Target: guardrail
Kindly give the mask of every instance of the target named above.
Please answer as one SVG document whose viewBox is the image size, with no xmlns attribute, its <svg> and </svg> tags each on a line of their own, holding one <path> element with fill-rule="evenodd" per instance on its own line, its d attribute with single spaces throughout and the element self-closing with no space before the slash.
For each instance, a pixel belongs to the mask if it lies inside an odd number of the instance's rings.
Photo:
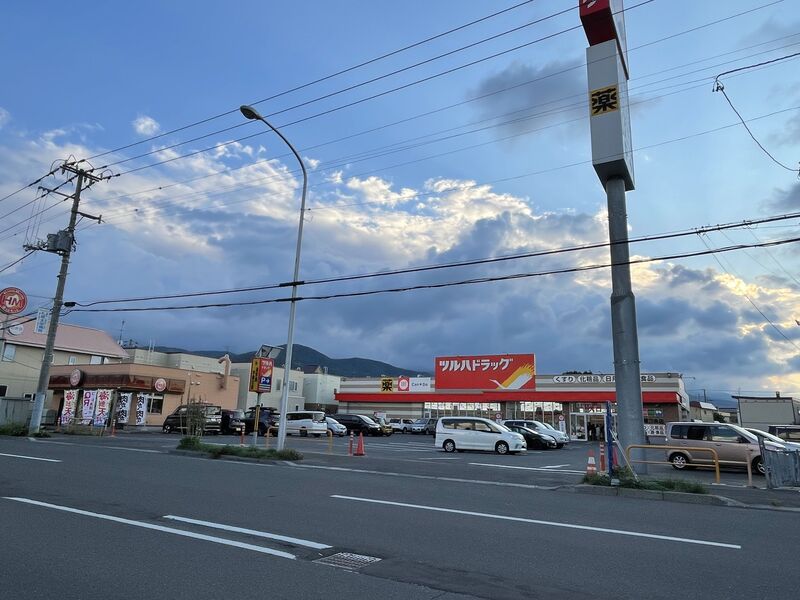
<svg viewBox="0 0 800 600">
<path fill-rule="evenodd" d="M 639 460 L 633 461 L 630 457 L 630 451 L 632 448 L 645 449 L 686 451 L 695 452 L 709 452 L 714 462 L 713 466 L 715 470 L 715 483 L 720 484 L 720 464 L 726 465 L 745 466 L 748 478 L 748 486 L 753 488 L 752 477 L 752 466 L 750 461 L 734 461 L 720 460 L 717 452 L 714 448 L 678 446 L 658 445 L 628 445 L 625 451 L 629 463 L 664 464 L 672 465 L 671 461 L 651 461 Z M 689 466 L 700 468 L 710 468 L 712 465 L 707 465 L 695 463 L 687 464 Z"/>
</svg>

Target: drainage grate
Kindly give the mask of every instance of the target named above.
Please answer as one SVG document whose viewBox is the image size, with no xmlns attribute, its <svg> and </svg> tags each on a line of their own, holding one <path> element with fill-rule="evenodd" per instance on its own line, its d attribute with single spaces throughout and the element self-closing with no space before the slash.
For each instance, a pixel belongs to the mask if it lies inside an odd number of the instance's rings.
<svg viewBox="0 0 800 600">
<path fill-rule="evenodd" d="M 340 552 L 315 560 L 314 562 L 350 570 L 357 570 L 366 566 L 382 560 L 380 558 L 352 553 L 346 552 Z"/>
</svg>

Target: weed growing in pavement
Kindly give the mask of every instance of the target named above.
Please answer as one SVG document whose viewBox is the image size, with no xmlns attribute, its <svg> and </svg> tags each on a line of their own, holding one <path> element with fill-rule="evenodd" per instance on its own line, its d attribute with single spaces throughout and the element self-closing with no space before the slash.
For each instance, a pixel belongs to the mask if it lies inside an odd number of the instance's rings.
<svg viewBox="0 0 800 600">
<path fill-rule="evenodd" d="M 12 423 L 0 426 L 0 435 L 13 436 L 26 436 L 28 432 L 28 428 L 24 424 Z"/>
<path fill-rule="evenodd" d="M 32 437 L 39 438 L 48 438 L 52 437 L 51 434 L 44 430 L 40 430 L 32 434 Z"/>
<path fill-rule="evenodd" d="M 188 436 L 181 439 L 177 449 L 206 453 L 215 459 L 225 455 L 261 459 L 288 460 L 303 460 L 302 454 L 293 449 L 286 449 L 279 451 L 272 449 L 264 449 L 251 446 L 238 446 L 226 445 L 222 446 L 203 443 L 198 437 Z"/>
<path fill-rule="evenodd" d="M 633 473 L 629 467 L 616 467 L 613 472 L 619 483 L 618 487 L 658 491 L 672 491 L 699 494 L 707 494 L 709 489 L 703 484 L 698 482 L 680 479 L 664 478 L 652 479 L 634 478 Z M 583 483 L 600 486 L 611 486 L 611 481 L 607 474 L 584 475 Z"/>
</svg>

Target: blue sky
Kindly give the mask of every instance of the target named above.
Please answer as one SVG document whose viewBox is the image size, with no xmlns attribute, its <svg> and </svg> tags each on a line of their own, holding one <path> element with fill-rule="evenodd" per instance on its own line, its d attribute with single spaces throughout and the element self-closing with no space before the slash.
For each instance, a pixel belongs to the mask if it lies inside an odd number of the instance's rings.
<svg viewBox="0 0 800 600">
<path fill-rule="evenodd" d="M 246 123 L 236 109 L 510 7 L 514 2 L 235 2 L 88 3 L 68 9 L 54 2 L 12 3 L 5 9 L 6 32 L 0 42 L 4 83 L 0 96 L 0 197 L 47 173 L 52 162 L 74 154 L 121 175 L 87 190 L 81 207 L 107 220 L 101 226 L 81 223 L 65 298 L 81 302 L 240 287 L 290 280 L 300 192 L 295 163 L 279 140 L 259 123 Z M 564 31 L 578 24 L 576 1 L 539 0 L 366 66 L 257 104 L 301 151 L 310 172 L 301 279 L 313 279 L 586 244 L 607 239 L 604 193 L 590 165 L 583 31 Z M 647 235 L 783 213 L 800 209 L 797 175 L 776 165 L 752 142 L 721 94 L 712 92 L 714 74 L 800 52 L 800 23 L 792 2 L 656 0 L 638 7 L 626 1 L 637 190 L 628 195 L 631 236 Z M 608 305 L 609 273 L 602 270 L 453 288 L 299 303 L 296 340 L 335 357 L 364 356 L 412 368 L 430 369 L 435 355 L 535 351 L 541 372 L 613 371 Z M 797 247 L 789 245 L 711 256 L 644 264 L 634 268 L 643 370 L 683 371 L 690 389 L 800 392 Z M 124 338 L 165 345 L 245 351 L 264 343 L 284 343 L 288 309 L 286 304 L 147 313 L 71 313 L 65 320 L 117 332 L 125 319 Z M 796 58 L 724 77 L 726 91 L 764 146 L 781 162 L 795 167 L 800 156 L 800 80 Z M 300 294 L 337 293 L 542 270 L 606 262 L 607 249 L 501 264 L 309 287 Z M 34 187 L 1 202 L 0 268 L 23 256 L 22 243 L 66 226 L 65 206 L 60 203 L 33 221 L 25 219 L 60 199 L 53 196 L 31 206 Z M 37 306 L 53 293 L 58 258 L 41 252 L 0 273 L 0 284 L 23 287 Z M 796 235 L 794 220 L 707 236 L 712 248 Z M 692 237 L 632 246 L 632 254 L 644 258 L 703 249 L 703 240 Z M 346 108 L 339 107 L 548 36 L 546 40 Z M 255 300 L 280 296 L 270 290 L 205 300 Z M 147 138 L 232 110 L 232 114 L 156 139 Z M 458 49 L 539 19 L 543 21 L 463 50 Z M 153 167 L 147 165 L 209 147 L 216 149 Z"/>
</svg>

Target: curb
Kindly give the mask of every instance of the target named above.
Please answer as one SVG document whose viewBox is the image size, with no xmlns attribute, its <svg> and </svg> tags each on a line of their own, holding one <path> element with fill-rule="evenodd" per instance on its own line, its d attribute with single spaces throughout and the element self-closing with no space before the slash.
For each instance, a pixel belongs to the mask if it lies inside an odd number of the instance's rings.
<svg viewBox="0 0 800 600">
<path fill-rule="evenodd" d="M 580 484 L 573 486 L 563 486 L 559 489 L 576 493 L 609 496 L 615 496 L 642 499 L 668 501 L 681 503 L 724 506 L 746 508 L 750 505 L 725 497 L 711 494 L 694 494 L 682 492 L 644 490 L 640 489 L 599 486 Z"/>
</svg>

